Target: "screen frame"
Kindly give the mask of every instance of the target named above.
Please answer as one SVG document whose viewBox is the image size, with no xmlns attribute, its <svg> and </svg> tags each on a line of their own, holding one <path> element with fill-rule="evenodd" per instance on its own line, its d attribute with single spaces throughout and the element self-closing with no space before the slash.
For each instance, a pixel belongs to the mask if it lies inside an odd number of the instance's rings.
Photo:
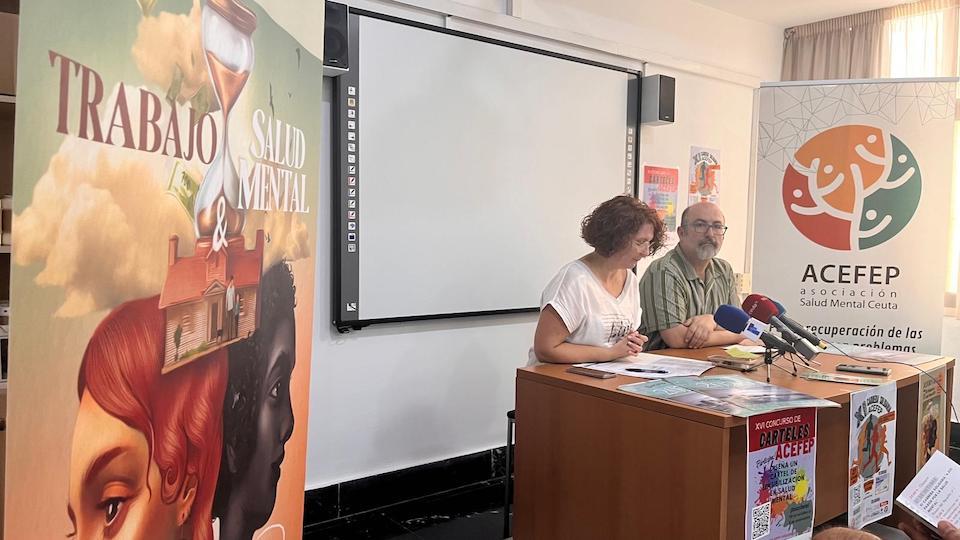
<svg viewBox="0 0 960 540">
<path fill-rule="evenodd" d="M 505 315 L 539 312 L 539 306 L 506 309 L 444 313 L 384 318 L 360 318 L 356 301 L 350 311 L 345 299 L 357 300 L 359 293 L 358 272 L 351 271 L 359 265 L 357 251 L 348 251 L 348 235 L 351 231 L 347 231 L 348 213 L 356 208 L 348 208 L 349 201 L 357 198 L 348 196 L 347 177 L 353 176 L 360 182 L 360 152 L 362 148 L 358 140 L 347 141 L 348 122 L 357 118 L 348 118 L 350 93 L 347 88 L 359 86 L 359 22 L 361 17 L 367 17 L 499 46 L 628 74 L 628 115 L 625 129 L 632 127 L 634 131 L 631 195 L 636 196 L 639 191 L 640 173 L 639 159 L 640 127 L 641 71 L 542 49 L 357 8 L 348 7 L 347 25 L 349 70 L 334 78 L 334 93 L 332 101 L 332 139 L 331 256 L 331 303 L 332 323 L 340 334 L 358 330 L 370 325 L 456 318 Z M 355 143 L 355 152 L 344 151 L 349 143 Z M 348 162 L 348 154 L 353 154 L 354 162 Z"/>
</svg>

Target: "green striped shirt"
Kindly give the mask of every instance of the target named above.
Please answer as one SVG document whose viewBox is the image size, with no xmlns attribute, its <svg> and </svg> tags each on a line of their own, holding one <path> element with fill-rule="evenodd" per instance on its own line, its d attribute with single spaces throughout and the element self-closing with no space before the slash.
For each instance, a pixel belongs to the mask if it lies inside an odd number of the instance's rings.
<svg viewBox="0 0 960 540">
<path fill-rule="evenodd" d="M 640 332 L 649 338 L 647 350 L 667 348 L 659 332 L 676 326 L 693 316 L 714 313 L 720 305 L 727 304 L 739 305 L 732 267 L 727 261 L 714 257 L 705 269 L 705 279 L 701 280 L 692 266 L 676 247 L 649 265 L 639 282 L 642 311 Z"/>
</svg>

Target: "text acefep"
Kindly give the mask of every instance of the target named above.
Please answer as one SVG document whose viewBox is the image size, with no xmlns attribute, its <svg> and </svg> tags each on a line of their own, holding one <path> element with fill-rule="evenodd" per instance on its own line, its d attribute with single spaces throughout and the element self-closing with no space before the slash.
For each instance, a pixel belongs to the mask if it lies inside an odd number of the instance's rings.
<svg viewBox="0 0 960 540">
<path fill-rule="evenodd" d="M 892 280 L 900 276 L 900 269 L 896 266 L 856 265 L 844 265 L 828 264 L 818 268 L 812 264 L 807 264 L 801 282 L 855 284 L 865 283 L 873 285 L 889 285 Z"/>
</svg>

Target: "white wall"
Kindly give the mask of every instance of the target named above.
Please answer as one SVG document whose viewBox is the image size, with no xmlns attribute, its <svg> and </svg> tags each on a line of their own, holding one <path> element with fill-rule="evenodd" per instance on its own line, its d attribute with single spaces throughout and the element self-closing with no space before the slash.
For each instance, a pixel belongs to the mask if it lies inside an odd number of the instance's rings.
<svg viewBox="0 0 960 540">
<path fill-rule="evenodd" d="M 669 125 L 642 127 L 640 157 L 643 162 L 654 165 L 680 167 L 680 192 L 678 196 L 678 224 L 680 211 L 686 207 L 686 184 L 689 180 L 690 145 L 712 148 L 720 151 L 721 167 L 719 203 L 725 215 L 729 229 L 720 253 L 721 257 L 729 261 L 737 272 L 743 271 L 748 227 L 748 203 L 747 196 L 749 183 L 753 99 L 753 90 L 742 85 L 678 71 L 664 67 L 648 64 L 646 74 L 665 74 L 676 78 L 676 121 Z"/>
<path fill-rule="evenodd" d="M 513 407 L 514 369 L 525 364 L 535 325 L 535 315 L 450 320 L 370 327 L 354 334 L 338 335 L 330 324 L 330 269 L 325 246 L 320 246 L 317 271 L 316 325 L 312 374 L 307 473 L 308 489 L 504 445 L 506 411 Z M 731 227 L 722 255 L 741 269 L 745 240 L 747 174 L 749 170 L 752 86 L 778 76 L 782 30 L 736 17 L 688 1 L 630 0 L 513 0 L 520 17 L 508 16 L 506 0 L 418 0 L 404 3 L 372 0 L 353 0 L 346 3 L 363 8 L 635 68 L 648 59 L 647 73 L 665 73 L 677 77 L 677 123 L 641 129 L 642 158 L 648 162 L 680 166 L 682 182 L 687 178 L 686 161 L 690 145 L 710 146 L 723 151 L 721 201 Z M 329 174 L 321 179 L 319 208 L 330 208 Z M 318 239 L 330 238 L 329 221 L 321 218 Z M 308 48 L 315 35 L 296 35 Z M 330 107 L 327 87 L 323 106 Z M 322 149 L 328 164 L 330 147 Z"/>
</svg>

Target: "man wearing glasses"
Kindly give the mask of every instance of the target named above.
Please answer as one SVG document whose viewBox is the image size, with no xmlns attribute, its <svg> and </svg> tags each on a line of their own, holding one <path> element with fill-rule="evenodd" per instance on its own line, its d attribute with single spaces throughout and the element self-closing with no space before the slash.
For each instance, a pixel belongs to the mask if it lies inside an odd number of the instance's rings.
<svg viewBox="0 0 960 540">
<path fill-rule="evenodd" d="M 721 304 L 739 305 L 732 267 L 727 261 L 716 257 L 722 244 L 727 228 L 723 214 L 717 204 L 701 202 L 688 207 L 683 211 L 678 229 L 679 242 L 677 246 L 649 266 L 639 283 L 642 309 L 640 332 L 649 338 L 646 350 L 669 348 L 699 348 L 734 344 L 741 341 L 743 337 L 718 327 L 713 318 L 713 314 Z"/>
</svg>

